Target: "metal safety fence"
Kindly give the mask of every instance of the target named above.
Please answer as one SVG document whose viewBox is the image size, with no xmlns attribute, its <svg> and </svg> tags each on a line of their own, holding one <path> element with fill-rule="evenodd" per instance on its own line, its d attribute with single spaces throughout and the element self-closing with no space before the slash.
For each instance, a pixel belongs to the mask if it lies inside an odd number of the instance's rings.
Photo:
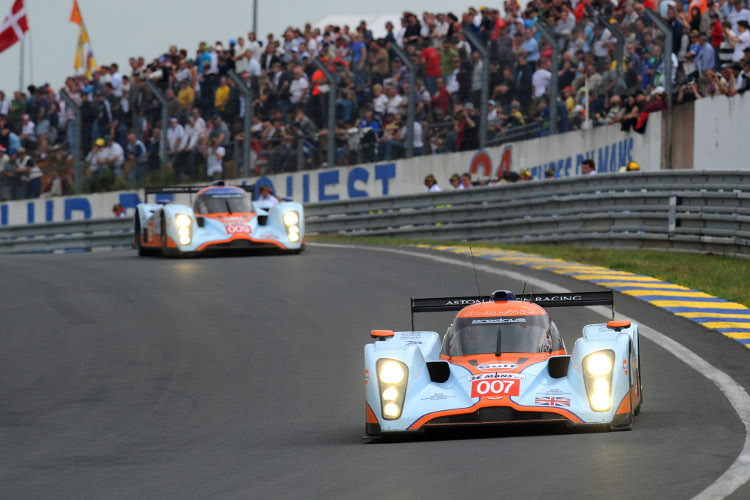
<svg viewBox="0 0 750 500">
<path fill-rule="evenodd" d="M 669 249 L 750 257 L 750 172 L 690 172 L 686 171 L 600 175 L 570 179 L 510 184 L 446 192 L 320 203 L 306 207 L 306 226 L 309 233 L 397 237 L 428 240 L 475 240 L 520 243 L 562 244 L 603 247 Z"/>
<path fill-rule="evenodd" d="M 750 172 L 731 171 L 717 172 L 672 171 L 598 175 L 565 179 L 512 183 L 470 189 L 308 204 L 305 208 L 307 234 L 334 234 L 354 236 L 379 236 L 429 240 L 474 240 L 516 243 L 533 243 L 622 248 L 648 248 L 723 254 L 740 257 L 750 257 Z M 132 239 L 132 218 L 116 218 L 13 226 L 0 229 L 0 253 L 45 252 L 130 246 Z"/>
</svg>

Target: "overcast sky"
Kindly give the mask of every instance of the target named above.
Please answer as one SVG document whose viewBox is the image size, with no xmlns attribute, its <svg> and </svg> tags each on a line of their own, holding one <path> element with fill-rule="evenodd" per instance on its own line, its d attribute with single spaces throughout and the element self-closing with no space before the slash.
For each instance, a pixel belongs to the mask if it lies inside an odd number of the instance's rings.
<svg viewBox="0 0 750 500">
<path fill-rule="evenodd" d="M 116 61 L 126 72 L 128 57 L 140 54 L 149 59 L 166 50 L 171 43 L 187 49 L 191 58 L 199 41 L 213 42 L 246 35 L 252 28 L 253 0 L 77 0 L 92 42 L 97 64 L 109 64 Z M 26 37 L 24 85 L 31 83 L 32 69 L 29 56 L 33 53 L 33 83 L 38 85 L 47 82 L 58 88 L 63 84 L 66 76 L 72 74 L 79 27 L 68 21 L 74 0 L 25 0 L 30 30 Z M 398 13 L 406 9 L 420 13 L 425 10 L 461 13 L 468 5 L 480 6 L 477 2 L 442 0 L 350 0 L 346 3 L 339 0 L 258 0 L 258 30 L 262 37 L 271 32 L 278 36 L 287 25 L 301 26 L 306 22 L 314 22 L 326 15 L 378 15 Z M 0 89 L 7 91 L 17 90 L 19 85 L 20 43 L 0 54 Z M 15 0 L 0 0 L 0 18 L 5 18 Z M 490 5 L 501 6 L 501 1 Z"/>
</svg>

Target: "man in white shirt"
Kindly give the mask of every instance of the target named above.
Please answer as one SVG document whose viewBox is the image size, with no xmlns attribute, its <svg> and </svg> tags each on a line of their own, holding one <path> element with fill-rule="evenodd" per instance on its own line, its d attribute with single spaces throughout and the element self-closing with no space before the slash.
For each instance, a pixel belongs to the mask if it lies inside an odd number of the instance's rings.
<svg viewBox="0 0 750 500">
<path fill-rule="evenodd" d="M 738 22 L 741 20 L 746 20 L 744 21 L 750 22 L 750 10 L 744 8 L 743 4 L 743 0 L 734 0 L 734 5 L 731 9 L 726 18 L 731 23 L 733 31 L 737 31 Z"/>
<path fill-rule="evenodd" d="M 428 192 L 438 192 L 443 190 L 438 186 L 436 179 L 433 174 L 428 174 L 425 178 L 424 182 L 427 189 L 425 190 Z"/>
<path fill-rule="evenodd" d="M 725 30 L 725 35 L 734 49 L 732 56 L 732 62 L 740 62 L 744 57 L 745 48 L 750 47 L 750 23 L 744 19 L 737 22 L 737 31 L 736 36 L 732 35 L 728 30 Z"/>
<path fill-rule="evenodd" d="M 290 86 L 290 104 L 301 104 L 306 102 L 309 85 L 308 79 L 300 66 L 295 66 L 293 71 L 294 75 L 294 79 Z"/>
<path fill-rule="evenodd" d="M 386 106 L 386 113 L 394 115 L 399 114 L 400 110 L 400 105 L 403 99 L 403 97 L 399 94 L 397 89 L 393 87 L 389 87 L 387 92 L 388 94 L 388 102 Z"/>
<path fill-rule="evenodd" d="M 532 75 L 532 80 L 533 96 L 536 98 L 543 96 L 545 94 L 551 78 L 551 73 L 549 70 L 549 62 L 545 61 Z"/>
<path fill-rule="evenodd" d="M 169 121 L 169 126 L 167 132 L 168 151 L 170 164 L 173 161 L 174 157 L 181 148 L 180 147 L 185 134 L 184 128 L 179 124 L 177 118 L 171 118 Z"/>
<path fill-rule="evenodd" d="M 123 177 L 124 151 L 120 144 L 114 141 L 109 135 L 104 138 L 105 146 L 98 155 L 99 168 L 107 167 L 114 171 L 116 177 Z"/>
<path fill-rule="evenodd" d="M 0 91 L 0 116 L 8 116 L 10 104 L 10 101 L 6 98 L 6 94 L 2 91 Z"/>
<path fill-rule="evenodd" d="M 421 123 L 415 119 L 413 130 L 414 130 L 413 145 L 413 156 L 421 156 L 423 151 L 423 131 Z M 404 149 L 406 149 L 407 143 L 406 143 L 408 136 L 407 123 L 405 123 L 400 132 L 400 136 L 404 142 Z"/>
<path fill-rule="evenodd" d="M 207 177 L 212 181 L 223 180 L 223 159 L 226 153 L 224 147 L 220 146 L 210 147 L 209 146 L 207 156 Z"/>
</svg>

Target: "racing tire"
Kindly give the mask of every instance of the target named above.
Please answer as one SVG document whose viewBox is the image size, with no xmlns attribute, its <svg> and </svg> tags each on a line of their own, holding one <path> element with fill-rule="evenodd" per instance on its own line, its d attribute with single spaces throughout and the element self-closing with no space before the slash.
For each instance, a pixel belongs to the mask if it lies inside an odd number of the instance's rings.
<svg viewBox="0 0 750 500">
<path fill-rule="evenodd" d="M 143 247 L 142 242 L 142 230 L 140 220 L 140 216 L 137 210 L 136 211 L 134 225 L 133 246 L 138 252 L 138 256 L 146 256 L 150 255 L 154 252 L 150 249 Z"/>
<path fill-rule="evenodd" d="M 628 397 L 630 398 L 629 411 L 627 414 L 623 414 L 615 415 L 609 429 L 618 431 L 631 430 L 634 421 L 635 411 L 633 403 L 633 394 L 636 384 L 636 379 L 633 374 L 632 365 L 633 355 L 632 357 L 632 349 L 629 353 L 630 364 L 631 368 L 630 373 L 633 378 L 628 393 Z"/>
<path fill-rule="evenodd" d="M 637 384 L 638 388 L 637 388 L 639 396 L 640 396 L 638 405 L 636 407 L 633 412 L 634 416 L 640 415 L 641 408 L 643 403 L 642 382 L 641 371 L 641 366 L 640 351 L 637 357 Z"/>
<path fill-rule="evenodd" d="M 166 223 L 166 219 L 162 211 L 161 218 L 161 252 L 163 256 L 169 256 L 167 245 Z"/>
</svg>

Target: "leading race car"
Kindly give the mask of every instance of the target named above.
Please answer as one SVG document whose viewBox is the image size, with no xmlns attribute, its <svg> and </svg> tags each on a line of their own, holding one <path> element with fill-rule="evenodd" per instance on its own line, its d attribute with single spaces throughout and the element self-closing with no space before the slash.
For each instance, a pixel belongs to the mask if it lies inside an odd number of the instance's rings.
<svg viewBox="0 0 750 500">
<path fill-rule="evenodd" d="M 146 203 L 137 204 L 135 218 L 134 245 L 142 256 L 151 253 L 173 256 L 218 251 L 249 249 L 274 249 L 291 253 L 299 253 L 304 249 L 305 239 L 304 211 L 301 204 L 289 201 L 283 201 L 275 205 L 252 201 L 248 193 L 254 186 L 229 186 L 219 183 L 208 187 L 180 186 L 146 189 Z M 180 194 L 197 194 L 191 206 L 176 204 L 148 203 L 148 195 L 157 193 Z"/>
<path fill-rule="evenodd" d="M 400 432 L 421 431 L 445 426 L 531 422 L 557 422 L 571 425 L 603 424 L 613 430 L 629 430 L 642 405 L 638 326 L 628 321 L 612 321 L 584 326 L 583 335 L 568 352 L 555 324 L 542 307 L 613 305 L 613 291 L 554 294 L 529 294 L 516 297 L 512 292 L 500 290 L 485 298 L 463 297 L 412 299 L 412 331 L 415 312 L 459 311 L 441 342 L 437 332 L 373 330 L 370 335 L 376 340 L 364 348 L 364 368 L 366 411 L 366 437 L 377 437 Z"/>
</svg>

